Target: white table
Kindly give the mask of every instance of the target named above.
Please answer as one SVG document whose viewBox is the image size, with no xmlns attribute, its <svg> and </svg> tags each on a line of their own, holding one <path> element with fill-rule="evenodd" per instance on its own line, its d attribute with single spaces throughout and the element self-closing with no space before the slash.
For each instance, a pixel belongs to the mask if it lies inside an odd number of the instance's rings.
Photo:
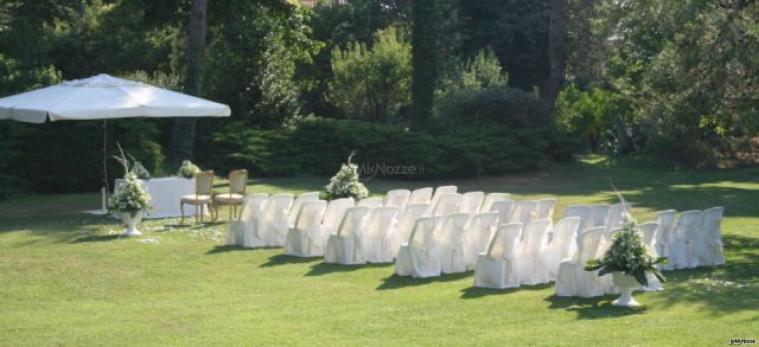
<svg viewBox="0 0 759 347">
<path fill-rule="evenodd" d="M 182 196 L 193 194 L 195 193 L 195 180 L 176 177 L 160 177 L 158 178 L 153 178 L 144 181 L 146 188 L 152 199 L 151 202 L 152 209 L 146 211 L 144 218 L 168 218 L 181 216 L 180 203 Z M 195 215 L 195 207 L 191 205 L 185 205 L 185 217 L 191 217 Z M 115 179 L 114 191 L 120 187 L 123 183 L 123 179 Z M 207 214 L 205 207 L 202 213 Z"/>
</svg>

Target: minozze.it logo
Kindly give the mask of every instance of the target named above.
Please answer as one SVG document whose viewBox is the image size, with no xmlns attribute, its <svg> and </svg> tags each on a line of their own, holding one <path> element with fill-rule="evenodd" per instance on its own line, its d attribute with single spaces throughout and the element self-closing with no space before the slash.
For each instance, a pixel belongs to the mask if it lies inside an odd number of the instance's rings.
<svg viewBox="0 0 759 347">
<path fill-rule="evenodd" d="M 363 180 L 368 180 L 373 178 L 378 175 L 385 177 L 390 176 L 400 176 L 423 175 L 425 170 L 424 166 L 420 164 L 413 164 L 409 165 L 397 164 L 375 163 L 363 163 L 359 165 L 358 172 Z"/>
</svg>

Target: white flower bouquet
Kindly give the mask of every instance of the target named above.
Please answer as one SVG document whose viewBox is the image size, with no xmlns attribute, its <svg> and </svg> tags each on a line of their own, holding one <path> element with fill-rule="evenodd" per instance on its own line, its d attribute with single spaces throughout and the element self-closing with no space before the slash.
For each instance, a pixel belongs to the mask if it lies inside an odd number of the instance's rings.
<svg viewBox="0 0 759 347">
<path fill-rule="evenodd" d="M 137 161 L 130 170 L 129 161 L 119 146 L 121 153 L 121 157 L 115 156 L 113 157 L 121 163 L 125 171 L 123 184 L 119 186 L 113 194 L 109 198 L 109 208 L 113 211 L 121 213 L 128 213 L 133 216 L 139 212 L 150 208 L 151 197 L 148 193 L 142 180 L 138 178 L 135 168 L 137 167 Z"/>
<path fill-rule="evenodd" d="M 190 179 L 194 177 L 197 173 L 201 172 L 201 169 L 190 161 L 191 160 L 184 160 L 181 165 L 178 171 L 177 176 L 178 176 Z"/>
<path fill-rule="evenodd" d="M 351 197 L 357 200 L 365 198 L 369 195 L 369 190 L 359 181 L 358 166 L 350 162 L 355 153 L 354 151 L 349 157 L 347 164 L 342 164 L 340 170 L 330 179 L 330 183 L 324 187 L 328 199 L 334 199 L 347 197 Z"/>
</svg>

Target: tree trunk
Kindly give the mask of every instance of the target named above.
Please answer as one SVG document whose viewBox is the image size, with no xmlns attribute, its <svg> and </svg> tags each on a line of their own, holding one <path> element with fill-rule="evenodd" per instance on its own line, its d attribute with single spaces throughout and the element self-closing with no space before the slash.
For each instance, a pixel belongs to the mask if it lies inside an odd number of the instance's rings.
<svg viewBox="0 0 759 347">
<path fill-rule="evenodd" d="M 412 126 L 417 129 L 426 126 L 431 116 L 434 99 L 434 94 L 438 71 L 438 58 L 437 54 L 438 42 L 438 24 L 439 14 L 437 0 L 412 1 L 412 122 Z"/>
<path fill-rule="evenodd" d="M 559 93 L 565 82 L 566 59 L 567 59 L 565 38 L 567 29 L 567 13 L 568 9 L 567 0 L 550 0 L 549 40 L 548 51 L 550 63 L 550 74 L 545 84 L 543 98 L 551 114 L 553 114 L 555 103 Z"/>
<path fill-rule="evenodd" d="M 203 58 L 205 46 L 207 13 L 207 8 L 208 0 L 192 0 L 192 9 L 188 24 L 187 59 L 184 88 L 185 93 L 196 96 L 201 96 L 202 90 Z M 196 131 L 196 118 L 177 118 L 175 119 L 169 146 L 169 161 L 174 164 L 178 164 L 184 159 L 192 158 L 193 154 Z"/>
</svg>

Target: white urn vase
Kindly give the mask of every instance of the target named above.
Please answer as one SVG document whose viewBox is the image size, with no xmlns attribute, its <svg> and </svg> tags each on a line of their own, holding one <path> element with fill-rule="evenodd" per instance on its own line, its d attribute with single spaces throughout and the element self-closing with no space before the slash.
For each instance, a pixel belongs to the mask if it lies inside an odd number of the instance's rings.
<svg viewBox="0 0 759 347">
<path fill-rule="evenodd" d="M 126 236 L 139 236 L 143 234 L 137 229 L 137 226 L 141 221 L 143 217 L 143 211 L 139 211 L 133 214 L 126 212 L 121 212 L 121 218 L 123 222 L 127 227 L 127 228 L 123 235 Z"/>
<path fill-rule="evenodd" d="M 619 289 L 621 295 L 617 299 L 612 302 L 612 306 L 633 307 L 637 307 L 642 306 L 631 296 L 634 290 L 641 288 L 641 284 L 633 276 L 624 274 L 624 272 L 613 272 L 612 276 L 614 286 Z"/>
</svg>

